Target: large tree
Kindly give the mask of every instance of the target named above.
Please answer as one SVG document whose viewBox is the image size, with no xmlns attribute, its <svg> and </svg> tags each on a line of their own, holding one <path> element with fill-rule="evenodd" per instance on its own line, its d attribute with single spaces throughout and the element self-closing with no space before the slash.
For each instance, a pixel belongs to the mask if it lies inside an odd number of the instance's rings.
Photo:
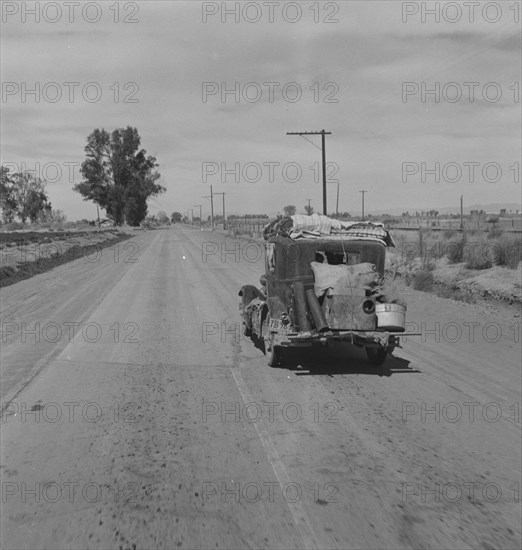
<svg viewBox="0 0 522 550">
<path fill-rule="evenodd" d="M 41 179 L 34 176 L 29 171 L 24 171 L 16 173 L 11 176 L 8 169 L 2 166 L 0 174 L 0 203 L 3 213 L 3 217 L 6 222 L 12 222 L 17 215 L 23 224 L 29 219 L 33 224 L 43 212 L 47 212 L 51 210 L 51 206 L 45 190 L 45 182 Z"/>
<path fill-rule="evenodd" d="M 0 166 L 0 207 L 2 210 L 2 218 L 4 222 L 9 223 L 13 222 L 17 212 L 16 203 L 14 195 L 13 180 L 8 167 Z"/>
<path fill-rule="evenodd" d="M 85 180 L 74 186 L 75 190 L 81 193 L 86 200 L 91 200 L 106 210 L 108 216 L 116 225 L 120 225 L 125 221 L 130 225 L 137 226 L 147 215 L 147 199 L 164 192 L 165 188 L 157 182 L 160 177 L 155 157 L 148 155 L 144 149 L 140 149 L 141 139 L 136 128 L 129 127 L 115 130 L 110 134 L 106 131 L 97 129 L 87 137 L 86 158 L 80 169 Z"/>
</svg>

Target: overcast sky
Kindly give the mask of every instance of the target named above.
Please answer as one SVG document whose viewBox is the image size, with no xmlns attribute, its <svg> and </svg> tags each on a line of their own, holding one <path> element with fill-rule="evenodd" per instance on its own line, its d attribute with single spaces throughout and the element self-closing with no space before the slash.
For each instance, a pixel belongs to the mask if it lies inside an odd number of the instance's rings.
<svg viewBox="0 0 522 550">
<path fill-rule="evenodd" d="M 452 3 L 384 1 L 299 2 L 226 2 L 227 14 L 222 2 L 151 1 L 131 2 L 81 2 L 39 2 L 39 7 L 30 2 L 2 2 L 1 74 L 2 82 L 1 163 L 36 170 L 50 181 L 48 188 L 53 207 L 64 210 L 70 219 L 95 218 L 96 208 L 71 189 L 78 180 L 87 136 L 96 128 L 114 129 L 131 125 L 139 130 L 143 147 L 157 158 L 167 193 L 150 202 L 149 211 L 183 212 L 200 203 L 208 215 L 210 184 L 215 192 L 225 192 L 228 213 L 275 213 L 290 203 L 302 210 L 307 198 L 320 211 L 322 200 L 320 136 L 286 136 L 287 131 L 330 130 L 325 142 L 330 179 L 340 181 L 339 210 L 360 214 L 360 190 L 366 190 L 366 210 L 438 208 L 456 204 L 463 193 L 466 204 L 520 202 L 521 110 L 521 15 L 515 2 L 483 3 L 473 8 Z M 334 211 L 337 183 L 328 182 L 328 211 Z M 438 162 L 440 171 L 438 184 L 432 171 Z M 439 5 L 437 15 L 423 12 Z M 220 213 L 220 195 L 215 208 Z"/>
</svg>

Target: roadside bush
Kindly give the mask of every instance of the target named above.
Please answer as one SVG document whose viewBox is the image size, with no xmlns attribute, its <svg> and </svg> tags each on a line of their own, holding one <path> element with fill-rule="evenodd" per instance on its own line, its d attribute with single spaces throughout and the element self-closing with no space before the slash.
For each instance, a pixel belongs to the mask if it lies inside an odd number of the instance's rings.
<svg viewBox="0 0 522 550">
<path fill-rule="evenodd" d="M 435 293 L 438 297 L 447 299 L 451 299 L 467 303 L 475 303 L 476 300 L 472 293 L 456 288 L 457 287 L 452 288 L 446 285 L 442 284 L 437 284 L 435 288 Z"/>
<path fill-rule="evenodd" d="M 496 239 L 500 238 L 503 234 L 503 230 L 502 228 L 497 226 L 493 226 L 489 231 L 487 237 L 489 239 Z"/>
<path fill-rule="evenodd" d="M 424 269 L 419 271 L 414 275 L 413 284 L 413 288 L 416 290 L 424 291 L 428 292 L 433 290 L 433 287 L 435 282 L 433 274 L 431 271 Z"/>
<path fill-rule="evenodd" d="M 478 270 L 482 270 L 492 268 L 493 264 L 489 257 L 488 257 L 486 253 L 475 253 L 471 252 L 473 253 L 467 254 L 468 258 L 464 266 L 468 269 Z"/>
<path fill-rule="evenodd" d="M 521 259 L 522 243 L 522 237 L 510 238 L 506 236 L 499 239 L 498 244 L 495 248 L 495 263 L 499 266 L 504 266 L 516 270 Z"/>
<path fill-rule="evenodd" d="M 447 252 L 447 256 L 450 263 L 461 263 L 464 259 L 464 252 L 466 241 L 465 233 L 459 241 L 452 241 L 451 246 L 446 246 Z"/>
<path fill-rule="evenodd" d="M 449 240 L 454 238 L 455 237 L 457 233 L 456 230 L 450 229 L 448 230 L 443 231 L 443 236 L 445 240 Z"/>
<path fill-rule="evenodd" d="M 424 244 L 426 240 L 426 239 L 429 235 L 429 230 L 428 230 L 424 228 L 419 228 L 418 231 L 418 243 L 419 251 L 425 250 L 424 249 Z"/>
<path fill-rule="evenodd" d="M 0 281 L 4 279 L 6 279 L 13 276 L 16 272 L 16 270 L 11 266 L 3 266 L 1 267 L 0 268 Z"/>
</svg>

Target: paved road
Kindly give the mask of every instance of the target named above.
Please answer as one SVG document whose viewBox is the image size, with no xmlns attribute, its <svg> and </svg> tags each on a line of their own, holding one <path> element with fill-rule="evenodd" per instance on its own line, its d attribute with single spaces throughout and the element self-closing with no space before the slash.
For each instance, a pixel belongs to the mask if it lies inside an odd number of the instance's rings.
<svg viewBox="0 0 522 550">
<path fill-rule="evenodd" d="M 2 548 L 467 548 L 520 548 L 521 538 L 519 490 L 521 466 L 520 399 L 520 317 L 479 306 L 470 306 L 407 290 L 408 319 L 426 332 L 422 338 L 410 339 L 388 362 L 387 376 L 380 376 L 358 349 L 339 349 L 322 356 L 307 352 L 294 357 L 293 369 L 270 369 L 261 353 L 240 335 L 237 289 L 244 283 L 257 283 L 264 266 L 258 246 L 219 235 L 176 226 L 171 229 L 142 233 L 115 249 L 67 264 L 2 290 L 2 511 Z"/>
</svg>

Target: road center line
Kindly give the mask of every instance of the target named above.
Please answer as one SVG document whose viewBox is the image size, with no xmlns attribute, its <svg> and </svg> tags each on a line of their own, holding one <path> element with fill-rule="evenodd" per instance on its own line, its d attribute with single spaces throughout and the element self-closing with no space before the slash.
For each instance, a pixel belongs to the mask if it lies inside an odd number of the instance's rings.
<svg viewBox="0 0 522 550">
<path fill-rule="evenodd" d="M 268 459 L 279 483 L 282 488 L 286 484 L 291 482 L 283 462 L 273 444 L 268 433 L 262 422 L 252 423 L 264 449 Z M 316 549 L 320 548 L 309 517 L 300 501 L 294 503 L 286 501 L 292 515 L 294 522 L 303 542 L 304 549 Z M 232 367 L 230 369 L 245 405 L 254 401 L 238 368 Z"/>
</svg>

